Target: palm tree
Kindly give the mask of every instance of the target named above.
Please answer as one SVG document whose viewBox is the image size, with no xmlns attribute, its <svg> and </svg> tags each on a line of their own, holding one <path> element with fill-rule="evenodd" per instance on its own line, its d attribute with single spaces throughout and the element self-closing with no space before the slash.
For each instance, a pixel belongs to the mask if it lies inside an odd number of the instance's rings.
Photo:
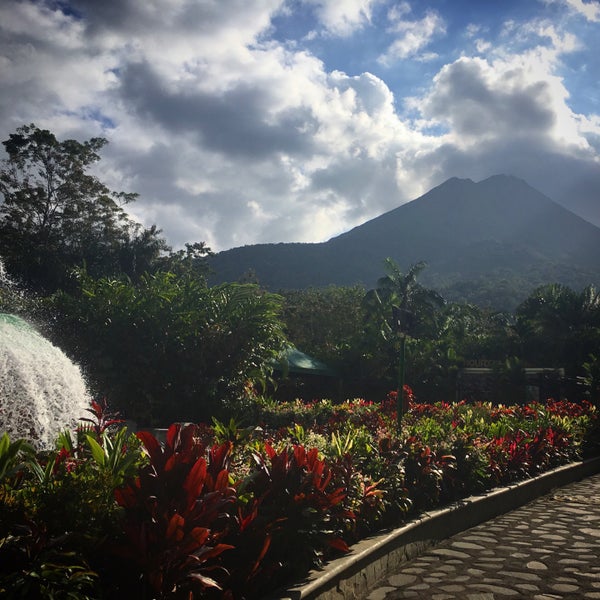
<svg viewBox="0 0 600 600">
<path fill-rule="evenodd" d="M 438 311 L 446 302 L 436 291 L 425 288 L 416 281 L 419 275 L 428 265 L 422 261 L 411 266 L 406 274 L 402 273 L 397 263 L 392 258 L 386 258 L 384 263 L 387 273 L 377 281 L 377 287 L 367 292 L 365 300 L 367 307 L 371 309 L 371 314 L 379 318 L 380 323 L 387 335 L 394 334 L 408 335 L 412 337 L 419 337 L 423 335 L 432 334 L 437 326 L 435 318 Z"/>
<path fill-rule="evenodd" d="M 569 376 L 574 377 L 581 369 L 583 364 L 589 355 L 598 349 L 600 342 L 600 291 L 591 286 L 584 288 L 580 293 L 560 284 L 550 284 L 536 289 L 517 309 L 517 318 L 516 329 L 522 340 L 527 358 L 531 361 L 545 362 L 537 366 L 565 367 Z"/>
<path fill-rule="evenodd" d="M 387 258 L 384 264 L 387 274 L 379 279 L 376 288 L 369 291 L 365 297 L 365 305 L 370 318 L 377 326 L 383 337 L 393 348 L 398 360 L 398 425 L 401 425 L 402 414 L 406 407 L 402 401 L 403 396 L 406 337 L 416 338 L 432 334 L 436 328 L 436 313 L 445 304 L 443 299 L 436 291 L 427 289 L 417 282 L 417 277 L 426 266 L 426 262 L 419 262 L 411 266 L 406 274 L 402 273 L 397 263 L 392 258 Z"/>
</svg>

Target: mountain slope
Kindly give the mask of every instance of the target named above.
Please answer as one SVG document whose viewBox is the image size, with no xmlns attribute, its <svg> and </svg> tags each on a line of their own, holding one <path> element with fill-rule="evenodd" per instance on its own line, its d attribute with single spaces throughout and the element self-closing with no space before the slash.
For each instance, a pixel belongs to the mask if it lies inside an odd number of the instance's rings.
<svg viewBox="0 0 600 600">
<path fill-rule="evenodd" d="M 270 289 L 292 289 L 313 286 L 363 284 L 370 288 L 383 273 L 382 263 L 387 256 L 392 257 L 404 269 L 422 259 L 428 263 L 423 282 L 439 288 L 458 282 L 483 277 L 519 277 L 535 283 L 557 281 L 577 287 L 600 281 L 600 229 L 572 213 L 517 178 L 498 174 L 478 183 L 465 179 L 451 179 L 422 196 L 326 242 L 318 244 L 262 244 L 237 248 L 219 253 L 210 260 L 215 274 L 211 282 L 238 280 L 250 271 L 254 272 L 262 285 Z"/>
</svg>

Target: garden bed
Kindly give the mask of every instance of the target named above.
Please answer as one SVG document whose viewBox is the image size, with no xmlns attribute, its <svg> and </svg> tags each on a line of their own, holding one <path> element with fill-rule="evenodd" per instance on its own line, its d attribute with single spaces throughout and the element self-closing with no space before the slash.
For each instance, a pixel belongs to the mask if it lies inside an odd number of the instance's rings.
<svg viewBox="0 0 600 600">
<path fill-rule="evenodd" d="M 398 528 L 369 537 L 355 544 L 347 555 L 331 561 L 323 569 L 311 571 L 305 579 L 278 591 L 272 596 L 271 600 L 338 600 L 342 598 L 365 598 L 377 583 L 392 573 L 404 563 L 443 540 L 502 514 L 515 509 L 556 488 L 600 472 L 600 457 L 561 466 L 539 476 L 508 486 L 494 489 L 484 494 L 469 497 L 442 508 L 427 512 Z"/>
<path fill-rule="evenodd" d="M 542 473 L 558 473 L 597 449 L 598 411 L 588 403 L 549 402 L 518 406 L 456 403 L 416 404 L 406 388 L 407 411 L 398 430 L 393 393 L 383 405 L 363 401 L 274 404 L 256 400 L 247 414 L 255 425 L 244 427 L 234 421 L 209 425 L 171 425 L 162 444 L 149 432 L 130 433 L 111 419 L 102 405 L 94 402 L 92 416 L 74 439 L 67 433 L 59 437 L 56 451 L 36 454 L 23 443 L 2 438 L 0 448 L 0 592 L 19 597 L 52 597 L 68 591 L 72 598 L 132 597 L 260 599 L 328 564 L 324 573 L 336 573 L 342 563 L 361 569 L 364 545 L 378 538 L 366 569 L 376 572 L 380 555 L 393 556 L 388 545 L 395 539 L 402 556 L 421 546 L 427 537 L 403 544 L 395 531 L 416 531 L 422 515 L 446 515 L 444 522 L 464 522 L 460 507 L 478 506 L 477 514 L 484 515 L 485 499 L 532 487 L 530 481 L 549 481 Z M 499 505 L 511 508 L 505 494 Z"/>
</svg>

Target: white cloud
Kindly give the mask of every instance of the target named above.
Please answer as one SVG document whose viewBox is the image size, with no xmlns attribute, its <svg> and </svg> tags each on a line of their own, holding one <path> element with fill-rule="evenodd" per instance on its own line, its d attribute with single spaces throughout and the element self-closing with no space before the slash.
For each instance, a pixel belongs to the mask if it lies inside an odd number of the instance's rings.
<svg viewBox="0 0 600 600">
<path fill-rule="evenodd" d="M 467 38 L 473 38 L 475 37 L 481 32 L 482 26 L 478 24 L 474 23 L 469 23 L 466 28 L 465 30 L 465 34 Z"/>
<path fill-rule="evenodd" d="M 600 2 L 593 0 L 589 0 L 588 2 L 584 2 L 584 0 L 565 0 L 568 5 L 578 13 L 584 16 L 588 20 L 594 22 L 600 22 Z"/>
<path fill-rule="evenodd" d="M 215 249 L 259 241 L 274 241 L 285 238 L 303 241 L 321 239 L 381 212 L 395 191 L 395 151 L 418 142 L 422 135 L 410 131 L 395 114 L 393 94 L 381 79 L 367 73 L 352 78 L 339 71 L 327 73 L 322 62 L 304 52 L 293 52 L 273 43 L 247 50 L 242 61 L 235 61 L 236 52 L 227 58 L 227 78 L 205 84 L 199 77 L 173 82 L 147 61 L 126 66 L 121 75 L 120 104 L 127 108 L 127 126 L 116 132 L 118 144 L 125 142 L 124 133 L 141 122 L 149 123 L 151 133 L 142 134 L 143 155 L 128 170 L 147 174 L 158 161 L 162 167 L 148 179 L 141 176 L 130 182 L 144 200 L 131 209 L 145 222 L 158 221 L 166 231 L 177 231 L 178 244 L 191 239 L 182 236 L 197 233 Z M 218 70 L 219 57 L 205 67 Z M 169 195 L 169 205 L 177 208 L 171 212 L 162 204 Z M 168 187 L 174 181 L 176 189 Z"/>
<path fill-rule="evenodd" d="M 378 61 L 386 66 L 396 61 L 415 55 L 428 45 L 434 37 L 442 35 L 446 32 L 445 22 L 436 11 L 428 11 L 422 19 L 410 21 L 404 18 L 407 13 L 407 8 L 406 4 L 401 4 L 400 9 L 396 8 L 391 10 L 388 15 L 390 22 L 389 31 L 398 35 L 388 48 L 386 52 L 379 57 Z M 436 56 L 430 53 L 430 57 Z"/>
<path fill-rule="evenodd" d="M 116 64 L 112 56 L 108 54 L 95 55 L 93 47 L 89 47 L 84 34 L 85 28 L 80 21 L 59 11 L 31 2 L 2 3 L 0 10 L 0 75 L 3 87 L 3 93 L 0 99 L 0 119 L 15 126 L 22 124 L 23 120 L 39 113 L 46 115 L 51 112 L 54 124 L 64 123 L 63 115 L 71 113 L 89 114 L 102 98 L 103 94 L 113 86 L 115 80 L 111 70 Z"/>
<path fill-rule="evenodd" d="M 380 3 L 384 0 L 304 0 L 305 3 L 313 6 L 320 22 L 327 32 L 338 36 L 347 37 L 357 30 L 362 28 L 370 22 L 373 8 L 376 4 Z"/>
<path fill-rule="evenodd" d="M 423 191 L 451 176 L 469 177 L 478 180 L 494 173 L 504 172 L 521 177 L 551 197 L 577 210 L 598 221 L 597 191 L 600 183 L 599 161 L 600 132 L 598 115 L 586 116 L 576 114 L 569 105 L 570 95 L 559 73 L 562 55 L 578 48 L 577 40 L 571 35 L 558 32 L 553 27 L 538 22 L 519 27 L 515 24 L 511 41 L 517 36 L 526 37 L 534 35 L 539 44 L 511 54 L 510 47 L 496 47 L 489 58 L 464 56 L 442 68 L 434 78 L 428 94 L 411 100 L 412 110 L 420 110 L 424 121 L 415 123 L 425 129 L 441 124 L 445 132 L 430 149 L 403 156 L 405 167 L 419 181 L 427 181 Z"/>
<path fill-rule="evenodd" d="M 545 42 L 518 53 L 511 53 L 510 49 L 494 48 L 495 58 L 472 58 L 464 56 L 458 60 L 443 67 L 433 80 L 432 91 L 421 101 L 424 117 L 448 124 L 455 135 L 454 143 L 463 147 L 479 143 L 483 140 L 503 138 L 509 131 L 511 136 L 535 136 L 556 147 L 586 148 L 587 144 L 578 127 L 578 122 L 568 105 L 569 93 L 557 71 L 561 56 L 578 48 L 577 40 L 572 34 L 558 32 L 552 25 L 540 22 L 525 25 L 513 30 L 513 37 L 533 36 Z"/>
<path fill-rule="evenodd" d="M 481 54 L 485 54 L 486 53 L 492 49 L 492 46 L 491 42 L 482 39 L 478 39 L 476 40 L 475 41 L 475 45 L 477 52 Z"/>
<path fill-rule="evenodd" d="M 590 146 L 595 149 L 594 161 L 600 165 L 600 115 L 592 115 L 588 116 L 584 115 L 576 115 L 579 131 L 586 139 Z"/>
</svg>

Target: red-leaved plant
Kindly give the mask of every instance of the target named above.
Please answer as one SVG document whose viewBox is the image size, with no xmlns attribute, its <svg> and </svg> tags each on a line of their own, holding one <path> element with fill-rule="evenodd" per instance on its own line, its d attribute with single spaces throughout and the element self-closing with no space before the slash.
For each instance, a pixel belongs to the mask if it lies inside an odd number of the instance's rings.
<svg viewBox="0 0 600 600">
<path fill-rule="evenodd" d="M 133 482 L 115 490 L 115 498 L 125 511 L 123 529 L 125 534 L 122 545 L 115 550 L 118 555 L 129 559 L 138 569 L 138 573 L 130 573 L 128 588 L 118 590 L 120 596 L 161 598 L 172 597 L 194 597 L 202 594 L 209 588 L 221 589 L 219 581 L 227 576 L 219 557 L 232 546 L 221 542 L 231 522 L 235 520 L 236 493 L 229 483 L 229 474 L 226 466 L 231 447 L 228 443 L 212 448 L 209 453 L 209 463 L 203 456 L 205 448 L 194 439 L 195 426 L 174 424 L 168 430 L 164 447 L 148 432 L 137 433 L 148 455 L 148 463 Z"/>
<path fill-rule="evenodd" d="M 262 566 L 263 572 L 276 580 L 283 582 L 291 576 L 305 572 L 309 567 L 317 565 L 334 551 L 347 551 L 348 547 L 343 537 L 344 531 L 350 528 L 355 516 L 344 506 L 345 492 L 343 488 L 336 486 L 333 470 L 320 458 L 316 448 L 307 450 L 301 445 L 276 450 L 267 443 L 263 454 L 254 452 L 256 468 L 245 483 L 242 493 L 251 494 L 255 500 L 255 512 L 251 526 L 266 532 L 271 541 Z"/>
</svg>

